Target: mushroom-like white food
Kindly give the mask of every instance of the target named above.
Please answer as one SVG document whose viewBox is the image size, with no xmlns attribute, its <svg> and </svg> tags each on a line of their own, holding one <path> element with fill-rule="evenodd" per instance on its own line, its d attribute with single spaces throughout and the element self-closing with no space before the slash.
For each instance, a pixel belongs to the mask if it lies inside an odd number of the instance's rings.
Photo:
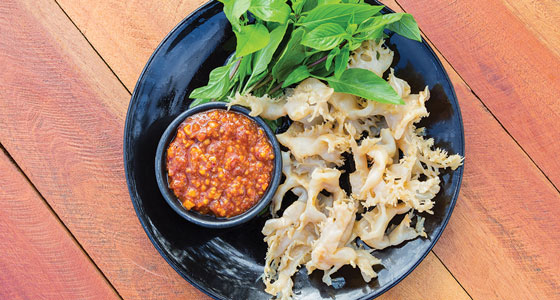
<svg viewBox="0 0 560 300">
<path fill-rule="evenodd" d="M 391 69 L 387 80 L 404 101 L 405 105 L 393 105 L 364 100 L 349 94 L 337 93 L 318 79 L 307 79 L 278 99 L 237 94 L 231 103 L 249 107 L 253 114 L 270 119 L 288 116 L 293 122 L 286 132 L 278 135 L 279 142 L 290 150 L 283 154 L 285 181 L 278 189 L 271 206 L 272 215 L 276 217 L 285 195 L 291 191 L 299 198 L 287 207 L 281 216 L 268 220 L 262 231 L 268 246 L 264 278 L 267 292 L 281 299 L 291 299 L 293 284 L 292 277 L 302 265 L 310 273 L 317 269 L 324 271 L 323 282 L 331 285 L 330 275 L 344 265 L 357 266 L 366 282 L 377 276 L 372 266 L 383 262 L 373 256 L 372 252 L 421 236 L 426 237 L 423 226 L 424 218 L 414 216 L 414 212 L 432 213 L 433 199 L 440 189 L 439 170 L 448 167 L 454 170 L 462 164 L 463 158 L 458 155 L 450 155 L 442 149 L 433 149 L 434 139 L 424 139 L 423 131 L 413 125 L 429 114 L 424 104 L 430 97 L 428 88 L 413 95 L 407 81 L 397 78 Z M 350 56 L 349 68 L 362 68 L 370 70 L 381 76 L 389 69 L 394 53 L 381 42 L 367 41 Z M 350 175 L 351 193 L 347 194 L 339 185 L 340 171 L 336 167 L 344 164 L 344 152 L 352 153 L 355 169 Z M 399 225 L 389 225 L 394 216 L 405 214 Z M 356 244 L 357 238 L 364 242 L 369 248 Z"/>
</svg>

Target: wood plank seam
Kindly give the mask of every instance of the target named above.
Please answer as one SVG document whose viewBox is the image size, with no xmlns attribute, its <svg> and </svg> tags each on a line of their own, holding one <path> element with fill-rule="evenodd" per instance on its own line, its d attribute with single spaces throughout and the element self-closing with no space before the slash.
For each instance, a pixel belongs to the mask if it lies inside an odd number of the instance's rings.
<svg viewBox="0 0 560 300">
<path fill-rule="evenodd" d="M 70 21 L 87 42 L 94 52 L 100 57 L 103 62 L 117 79 L 129 94 L 131 94 L 131 92 L 118 76 L 107 62 L 101 55 L 89 40 L 84 33 L 71 18 L 62 7 L 57 0 L 54 1 L 64 14 Z M 453 279 L 458 283 L 461 288 L 470 299 L 472 299 L 453 275 L 445 265 L 444 266 L 445 269 Z M 442 259 L 437 258 L 439 262 L 443 265 Z M 429 251 L 431 252 L 435 255 L 434 251 Z M 89 253 L 88 256 L 89 258 Z"/>
<path fill-rule="evenodd" d="M 60 9 L 72 24 L 78 31 L 93 50 L 99 57 L 119 82 L 125 89 L 128 93 L 128 94 L 132 95 L 131 91 L 128 88 L 117 75 L 111 67 L 101 55 L 98 51 L 93 45 L 82 31 L 66 12 L 57 0 L 53 0 Z"/>
<path fill-rule="evenodd" d="M 483 106 L 498 123 L 502 128 L 512 139 L 516 144 L 530 160 L 533 164 L 544 176 L 547 180 L 555 189 L 560 194 L 560 188 L 555 185 L 549 177 L 520 144 L 512 135 L 500 121 L 496 116 L 487 106 L 464 79 L 462 76 L 445 56 L 441 55 L 450 66 L 458 75 L 468 88 L 471 93 L 475 96 L 477 100 L 481 102 Z M 132 93 L 97 50 L 87 37 L 77 25 L 71 18 L 57 0 L 53 0 L 83 37 L 91 47 L 113 74 L 130 95 L 132 95 Z M 441 53 L 434 44 L 427 36 L 421 29 L 421 31 L 423 36 L 429 43 L 432 48 L 434 48 L 436 52 Z M 394 2 L 399 6 L 402 11 L 405 11 L 401 4 L 397 1 Z"/>
<path fill-rule="evenodd" d="M 465 80 L 465 83 L 473 95 L 481 102 L 483 106 L 497 122 L 502 128 L 511 138 L 529 159 L 533 164 L 542 174 L 557 192 L 560 193 L 560 187 L 557 187 L 554 183 L 549 177 L 520 144 L 505 127 L 492 112 L 481 99 L 470 87 Z M 456 69 L 451 66 L 454 70 L 459 76 L 464 81 L 460 74 L 458 73 Z M 445 60 L 449 63 L 449 61 Z"/>
<path fill-rule="evenodd" d="M 115 74 L 111 68 L 105 61 L 93 46 L 85 36 L 80 30 L 81 29 L 77 28 L 78 30 L 90 45 L 95 52 L 97 53 L 104 63 L 108 66 L 111 71 L 119 81 L 125 88 L 129 93 L 130 95 L 130 91 L 127 88 L 122 82 L 119 77 Z M 477 99 L 479 99 L 480 102 L 481 100 L 473 91 L 473 93 Z M 488 110 L 484 104 L 485 103 L 482 103 L 486 110 Z M 472 93 L 472 90 L 469 86 L 468 88 Z M 491 114 L 494 118 L 495 119 L 497 120 L 495 116 L 492 114 Z M 526 155 L 526 153 L 523 148 L 522 150 Z M 502 127 L 503 128 L 502 124 L 499 122 L 498 122 Z M 73 20 L 70 19 L 71 22 L 74 23 Z M 65 14 L 67 13 L 63 10 L 63 11 Z M 459 74 L 459 78 L 460 77 L 462 81 L 462 79 Z M 508 132 L 508 134 L 511 138 L 511 136 Z M 516 144 L 517 143 L 519 147 L 519 145 L 516 140 Z M 59 3 L 55 1 L 57 4 Z M 529 157 L 531 160 L 531 161 L 533 160 Z M 75 24 L 74 24 L 75 26 L 77 25 Z M 435 46 L 434 49 L 436 49 Z M 448 60 L 447 62 L 449 63 Z M 60 5 L 59 6 L 60 8 Z M 68 15 L 67 16 L 68 18 Z M 463 81 L 464 83 L 464 80 Z M 515 139 L 514 140 L 515 142 Z M 538 166 L 537 167 L 538 169 Z M 545 176 L 546 178 L 546 175 Z M 439 260 L 439 257 L 438 258 Z M 447 269 L 447 266 L 446 267 Z"/>
<path fill-rule="evenodd" d="M 68 19 L 80 33 L 103 62 L 111 71 L 116 78 L 121 83 L 128 93 L 132 95 L 131 91 L 128 88 L 105 60 L 89 40 L 85 34 L 80 29 L 64 9 L 58 2 L 57 0 L 53 0 L 64 13 Z M 471 299 L 473 299 L 469 293 L 451 272 L 443 262 L 432 249 L 431 252 L 436 256 L 439 261 L 463 290 L 467 295 Z"/>
<path fill-rule="evenodd" d="M 438 256 L 436 252 L 432 249 L 431 251 L 434 255 L 440 262 L 452 277 L 459 285 L 471 300 L 473 300 L 473 298 L 469 293 L 467 290 L 455 276 L 451 271 L 445 264 L 442 259 Z"/>
<path fill-rule="evenodd" d="M 491 112 L 489 108 L 475 92 L 466 82 L 464 78 L 457 71 L 455 67 L 453 67 L 447 58 L 443 56 L 437 47 L 423 34 L 427 41 L 440 57 L 442 61 L 450 73 L 450 76 L 462 81 L 461 86 L 463 88 L 463 92 L 468 92 L 470 91 L 475 98 L 472 98 L 471 101 L 475 101 L 473 100 L 477 98 L 481 105 L 481 108 L 485 110 L 490 113 L 490 114 L 499 125 L 515 143 L 523 155 L 527 157 L 531 163 L 537 167 L 536 169 L 546 178 L 545 185 L 547 180 L 553 188 L 547 187 L 552 191 L 559 192 L 557 186 L 555 186 L 553 182 L 549 176 L 540 168 L 532 157 L 528 153 L 504 126 L 498 119 L 496 115 Z M 472 278 L 467 278 L 463 276 L 462 271 L 457 269 L 457 265 L 453 265 L 453 261 L 450 265 L 443 265 L 447 268 L 453 269 L 457 273 L 458 277 L 462 278 L 463 282 L 471 291 L 473 295 L 477 294 L 480 295 L 480 291 L 481 290 L 477 291 L 477 285 L 473 285 L 473 283 Z M 447 259 L 449 258 L 449 254 L 444 251 L 441 253 L 439 253 L 441 249 L 437 249 L 437 245 L 434 250 L 434 254 L 439 258 L 438 253 L 444 258 Z M 502 227 L 502 231 L 506 234 L 506 238 L 513 240 L 515 239 L 515 234 L 507 231 Z M 552 282 L 552 293 L 558 296 L 558 290 L 556 285 Z M 400 3 L 395 3 L 400 7 L 394 7 L 398 10 L 404 11 L 404 9 Z M 501 226 L 500 221 L 494 219 L 492 220 L 497 226 Z M 516 251 L 520 249 L 515 246 L 512 246 L 512 251 Z M 541 267 L 534 269 L 538 272 L 541 272 Z M 522 252 L 521 256 L 526 255 Z M 488 218 L 492 218 L 489 215 Z M 521 250 L 523 249 L 521 245 Z M 460 90 L 457 91 L 460 93 Z"/>
<path fill-rule="evenodd" d="M 34 107 L 41 106 L 46 109 L 39 108 L 26 110 L 26 114 L 14 113 L 29 117 L 33 128 L 42 128 L 44 116 L 51 122 L 46 129 L 60 132 L 56 136 L 64 141 L 58 143 L 48 140 L 46 146 L 62 145 L 74 148 L 71 154 L 85 154 L 83 143 L 73 141 L 90 134 L 80 134 L 88 129 L 97 137 L 86 144 L 97 149 L 82 156 L 78 162 L 69 160 L 70 154 L 60 159 L 65 174 L 53 174 L 48 170 L 49 174 L 35 177 L 33 167 L 28 168 L 25 164 L 27 158 L 39 156 L 41 162 L 48 164 L 53 162 L 53 152 L 43 156 L 32 148 L 31 156 L 21 157 L 18 147 L 11 147 L 9 137 L 4 140 L 4 134 L 10 132 L 10 126 L 4 126 L 4 121 L 12 117 L 0 118 L 2 141 L 29 178 L 57 213 L 98 266 L 119 292 L 120 297 L 139 299 L 169 299 L 178 296 L 197 298 L 203 293 L 191 287 L 163 261 L 142 230 L 134 211 L 130 209 L 125 212 L 132 212 L 125 217 L 117 217 L 118 228 L 103 224 L 108 217 L 91 215 L 92 204 L 81 211 L 90 212 L 88 217 L 81 217 L 79 204 L 74 207 L 69 196 L 75 186 L 55 186 L 52 191 L 40 185 L 42 178 L 57 179 L 59 175 L 71 181 L 79 176 L 67 176 L 73 166 L 81 162 L 83 167 L 99 170 L 100 161 L 110 165 L 110 169 L 122 173 L 122 137 L 107 143 L 107 137 L 118 130 L 118 135 L 123 135 L 119 125 L 123 123 L 130 94 L 118 83 L 81 34 L 74 29 L 58 5 L 53 1 L 10 0 L 0 6 L 0 30 L 5 38 L 0 39 L 0 49 L 16 49 L 16 54 L 0 51 L 1 72 L 2 83 L 10 87 L 2 90 L 0 96 L 16 92 L 14 96 L 29 100 Z M 86 117 L 89 123 L 105 125 L 86 129 L 78 128 L 76 121 L 62 122 L 55 115 L 65 109 L 59 109 L 65 104 L 74 111 L 80 110 L 80 114 L 74 114 L 82 122 Z M 110 179 L 121 184 L 112 186 L 116 192 L 107 197 L 125 201 L 127 208 L 132 208 L 123 173 Z M 30 97 L 26 92 L 34 89 L 25 89 L 26 83 L 34 81 L 47 88 L 51 96 L 45 101 L 34 101 L 42 96 L 34 93 Z M 38 64 L 45 75 L 40 78 L 34 76 L 17 77 L 22 62 L 27 70 Z M 86 190 L 96 184 L 97 191 L 92 197 L 97 197 L 98 191 L 105 190 L 106 185 L 92 176 L 79 178 L 79 180 L 90 180 L 93 185 L 85 184 Z M 97 114 L 90 113 L 92 108 L 78 105 L 81 98 L 97 100 Z M 22 48 L 33 54 L 33 64 L 20 56 Z M 127 233 L 119 230 L 128 225 L 133 237 L 129 238 Z M 158 284 L 141 284 L 143 277 Z M 60 202 L 52 201 L 50 192 L 59 197 Z M 151 280 L 147 274 L 156 275 L 164 279 Z M 95 156 L 100 152 L 107 154 L 110 158 Z M 7 100 L 0 103 L 6 105 L 15 102 Z M 138 247 L 146 251 L 133 251 L 133 247 Z M 164 290 L 173 284 L 178 288 Z M 119 243 L 129 243 L 118 249 Z M 38 40 L 41 47 L 33 47 Z M 130 252 L 122 254 L 123 248 Z M 62 209 L 71 207 L 70 211 Z"/>
<path fill-rule="evenodd" d="M 57 0 L 53 0 L 61 10 L 87 42 L 90 46 L 101 59 L 103 62 L 126 90 L 130 94 L 132 94 L 128 88 L 114 71 L 111 67 L 101 55 L 95 47 L 89 40 L 87 37 L 67 13 Z M 449 273 L 452 277 L 459 285 L 467 295 L 471 299 L 473 299 L 468 292 L 443 262 L 437 255 L 433 250 L 429 252 L 431 252 L 435 255 L 440 262 Z M 471 90 L 469 86 L 469 91 L 470 89 L 472 93 L 472 88 Z M 399 6 L 401 5 L 397 3 Z"/>
<path fill-rule="evenodd" d="M 467 290 L 456 277 L 437 254 L 433 249 L 431 251 L 434 255 L 440 262 L 451 276 L 455 280 L 470 299 L 474 299 L 473 298 L 469 293 Z M 404 10 L 400 4 L 395 0 L 393 0 L 394 3 L 399 6 L 402 11 L 404 11 Z M 389 5 L 387 5 L 386 1 L 383 1 L 382 5 L 383 4 L 390 8 Z M 422 32 L 424 38 L 429 41 L 429 40 L 426 35 Z M 469 89 L 472 93 L 472 88 L 471 90 L 469 86 Z M 434 48 L 437 53 L 437 48 L 436 50 L 434 46 Z M 461 80 L 463 79 L 462 77 Z"/>
<path fill-rule="evenodd" d="M 515 1 L 511 0 L 463 1 L 418 1 L 400 0 L 401 6 L 417 15 L 418 20 L 449 60 L 453 62 L 457 70 L 461 70 L 463 77 L 469 80 L 470 87 L 478 93 L 495 115 L 531 156 L 557 188 L 560 188 L 560 161 L 549 158 L 555 157 L 560 144 L 555 124 L 560 116 L 560 103 L 555 92 L 560 89 L 560 82 L 557 71 L 560 67 L 560 57 L 558 53 L 560 42 L 560 36 L 554 21 L 560 17 L 560 8 L 557 1 Z M 449 34 L 445 28 L 454 28 L 454 34 Z"/>
<path fill-rule="evenodd" d="M 45 198 L 29 178 L 27 175 L 20 167 L 8 151 L 2 144 L 0 140 L 0 153 L 4 154 L 21 174 L 25 179 L 29 185 L 40 198 L 44 203 L 53 216 L 67 233 L 70 237 L 83 253 L 87 259 L 94 267 L 113 291 L 120 299 L 124 299 L 102 271 L 93 260 L 87 251 L 83 247 L 66 225 L 61 219 L 56 212 Z"/>
<path fill-rule="evenodd" d="M 516 144 L 523 152 L 529 159 L 533 164 L 544 176 L 547 180 L 554 188 L 560 194 L 560 188 L 555 185 L 549 177 L 520 144 L 512 135 L 492 111 L 488 107 L 469 85 L 469 84 L 457 70 L 453 65 L 443 54 L 428 37 L 426 33 L 423 32 L 421 28 L 420 29 L 423 37 L 430 45 L 434 50 L 436 52 L 440 53 L 443 58 L 460 78 L 469 90 L 483 106 L 488 113 L 492 116 L 501 127 Z M 401 4 L 396 0 L 396 4 L 399 6 L 402 11 L 406 12 Z"/>
</svg>

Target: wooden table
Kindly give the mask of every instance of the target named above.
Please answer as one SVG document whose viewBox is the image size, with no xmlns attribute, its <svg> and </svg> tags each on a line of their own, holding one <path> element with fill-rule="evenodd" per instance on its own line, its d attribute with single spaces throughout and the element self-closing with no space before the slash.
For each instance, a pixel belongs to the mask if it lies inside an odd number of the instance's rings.
<svg viewBox="0 0 560 300">
<path fill-rule="evenodd" d="M 182 279 L 155 250 L 140 225 L 129 198 L 123 170 L 122 147 L 124 121 L 131 91 L 147 59 L 164 36 L 185 16 L 202 4 L 204 0 L 1 0 L 0 6 L 0 210 L 0 299 L 195 299 L 208 298 Z M 556 0 L 398 0 L 386 2 L 393 10 L 411 12 L 417 19 L 426 38 L 438 53 L 454 84 L 462 110 L 466 139 L 465 172 L 460 196 L 450 222 L 435 248 L 412 274 L 380 299 L 560 299 L 560 28 L 560 2 Z"/>
</svg>

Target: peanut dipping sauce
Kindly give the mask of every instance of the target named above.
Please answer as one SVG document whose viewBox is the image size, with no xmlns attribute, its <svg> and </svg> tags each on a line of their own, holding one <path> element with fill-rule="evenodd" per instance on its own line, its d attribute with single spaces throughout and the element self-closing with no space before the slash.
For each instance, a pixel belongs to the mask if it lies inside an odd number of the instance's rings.
<svg viewBox="0 0 560 300">
<path fill-rule="evenodd" d="M 255 205 L 264 194 L 270 183 L 274 166 L 274 154 L 273 149 L 263 129 L 258 126 L 256 122 L 239 113 L 218 109 L 214 109 L 188 116 L 179 127 L 176 136 L 167 149 L 167 160 L 168 182 L 169 186 L 187 210 L 194 210 L 204 214 L 212 214 L 219 217 L 232 217 L 243 213 Z"/>
</svg>

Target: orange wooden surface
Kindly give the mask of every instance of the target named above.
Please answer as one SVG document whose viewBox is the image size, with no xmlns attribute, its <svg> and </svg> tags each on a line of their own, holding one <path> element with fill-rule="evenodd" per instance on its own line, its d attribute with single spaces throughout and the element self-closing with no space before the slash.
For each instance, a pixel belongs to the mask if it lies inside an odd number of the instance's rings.
<svg viewBox="0 0 560 300">
<path fill-rule="evenodd" d="M 156 47 L 160 42 L 180 21 L 194 10 L 207 1 L 203 0 L 140 1 L 134 0 L 93 1 L 89 0 L 57 0 L 60 5 L 80 30 L 92 44 L 131 93 L 145 64 Z"/>
<path fill-rule="evenodd" d="M 120 299 L 115 292 L 68 233 L 42 199 L 6 155 L 0 149 L 0 241 L 0 299 Z"/>
<path fill-rule="evenodd" d="M 424 33 L 437 48 L 454 84 L 462 109 L 467 146 L 465 174 L 457 206 L 448 226 L 434 250 L 412 274 L 381 298 L 388 299 L 560 299 L 560 269 L 556 262 L 560 249 L 560 195 L 553 184 L 559 184 L 558 161 L 550 159 L 559 148 L 556 128 L 559 103 L 552 98 L 560 81 L 552 69 L 559 60 L 560 34 L 555 23 L 559 19 L 560 3 L 553 1 L 427 1 L 397 0 L 386 3 L 395 10 L 405 9 L 416 16 Z M 0 3 L 0 140 L 91 258 L 124 299 L 199 298 L 203 295 L 179 277 L 154 250 L 135 216 L 127 193 L 122 166 L 122 133 L 127 104 L 136 80 L 147 59 L 164 35 L 203 1 L 65 0 L 52 1 L 11 0 Z M 535 66 L 542 67 L 547 60 L 549 68 L 535 77 Z M 539 58 L 528 60 L 531 53 Z M 491 33 L 499 37 L 490 40 Z"/>
<path fill-rule="evenodd" d="M 49 1 L 18 1 L 8 0 L 1 3 L 0 31 L 0 141 L 16 161 L 123 298 L 130 299 L 169 299 L 180 295 L 187 298 L 200 297 L 202 293 L 188 285 L 163 259 L 148 240 L 134 212 L 125 182 L 122 157 L 122 136 L 126 109 L 130 96 L 56 3 Z"/>
<path fill-rule="evenodd" d="M 4 23 L 19 22 L 18 26 L 4 33 L 7 38 L 1 44 L 0 65 L 6 66 L 0 80 L 2 100 L 0 104 L 0 140 L 55 210 L 123 298 L 165 299 L 170 298 L 198 298 L 203 295 L 187 283 L 168 266 L 150 244 L 135 215 L 127 193 L 122 164 L 122 131 L 126 112 L 125 105 L 129 96 L 119 82 L 84 40 L 79 38 L 79 32 L 71 26 L 62 26 L 67 21 L 55 5 L 42 4 L 38 9 L 29 1 L 13 2 L 2 18 Z M 431 255 L 407 281 L 413 286 L 430 286 L 430 292 L 420 294 L 420 290 L 403 287 L 392 290 L 386 297 L 393 298 L 410 298 L 431 294 L 433 299 L 465 298 L 466 294 L 437 258 Z M 27 57 L 17 57 L 21 49 L 27 49 Z M 21 106 L 33 108 L 26 111 L 19 110 Z M 28 35 L 30 29 L 37 34 Z"/>
<path fill-rule="evenodd" d="M 463 114 L 466 137 L 466 150 L 465 171 L 460 196 L 450 223 L 434 250 L 457 279 L 474 299 L 552 299 L 559 296 L 560 268 L 557 259 L 560 249 L 560 195 L 554 187 L 538 169 L 534 167 L 530 159 L 491 116 L 485 111 L 483 106 L 464 84 L 460 84 L 456 74 L 452 74 Z"/>
<path fill-rule="evenodd" d="M 558 29 L 558 21 L 560 17 L 560 6 L 556 0 L 532 0 L 528 1 L 510 0 L 503 0 L 505 7 L 523 23 L 525 28 L 528 30 L 538 39 L 551 51 L 560 57 L 560 32 Z"/>
<path fill-rule="evenodd" d="M 450 0 L 435 1 L 431 0 L 396 0 L 406 11 L 414 15 L 423 31 L 498 120 L 550 179 L 556 187 L 560 189 L 560 160 L 554 159 L 560 149 L 560 132 L 557 128 L 560 120 L 560 101 L 558 101 L 560 86 L 560 56 L 558 52 L 560 48 L 560 32 L 558 24 L 560 17 L 560 4 L 556 1 Z"/>
<path fill-rule="evenodd" d="M 560 195 L 539 169 L 533 166 L 531 160 L 488 112 L 456 72 L 445 60 L 443 56 L 439 55 L 453 82 L 462 111 L 466 138 L 466 165 L 460 197 L 453 214 L 452 219 L 434 250 L 473 299 L 552 299 L 560 296 L 560 266 L 556 263 L 560 247 L 560 223 L 557 217 L 560 213 Z M 390 6 L 397 11 L 403 11 L 399 4 Z M 480 270 L 493 270 L 481 276 Z M 535 206 L 543 209 L 530 209 Z"/>
</svg>

